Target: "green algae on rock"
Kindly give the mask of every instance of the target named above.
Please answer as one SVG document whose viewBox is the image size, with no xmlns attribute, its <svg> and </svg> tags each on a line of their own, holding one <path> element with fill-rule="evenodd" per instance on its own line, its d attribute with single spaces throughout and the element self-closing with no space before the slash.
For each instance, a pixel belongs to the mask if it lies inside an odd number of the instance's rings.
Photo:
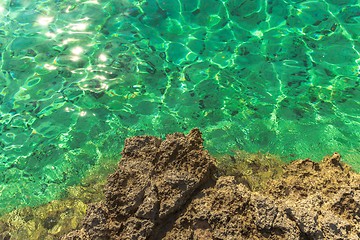
<svg viewBox="0 0 360 240">
<path fill-rule="evenodd" d="M 267 188 L 268 181 L 272 179 L 276 179 L 281 177 L 283 173 L 283 168 L 285 164 L 278 156 L 272 155 L 268 153 L 248 153 L 244 151 L 237 151 L 231 155 L 227 155 L 218 158 L 217 165 L 219 171 L 219 175 L 234 176 L 237 182 L 240 182 L 249 187 L 253 191 L 257 190 L 258 191 Z"/>
<path fill-rule="evenodd" d="M 63 195 L 61 199 L 52 201 L 46 204 L 35 207 L 22 207 L 0 216 L 0 239 L 19 239 L 36 240 L 40 239 L 53 240 L 58 239 L 63 235 L 73 230 L 80 228 L 82 220 L 86 214 L 87 205 L 93 202 L 101 201 L 104 197 L 103 190 L 106 180 L 107 174 L 115 170 L 115 166 L 114 161 L 107 160 L 103 160 L 104 164 L 96 166 L 88 172 L 86 177 L 82 180 L 80 184 L 68 187 Z"/>
</svg>

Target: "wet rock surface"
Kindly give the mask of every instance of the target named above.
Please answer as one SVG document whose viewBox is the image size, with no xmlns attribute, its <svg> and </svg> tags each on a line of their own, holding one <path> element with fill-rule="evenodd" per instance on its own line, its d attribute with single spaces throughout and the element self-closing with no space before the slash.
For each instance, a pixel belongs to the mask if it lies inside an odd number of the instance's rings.
<svg viewBox="0 0 360 240">
<path fill-rule="evenodd" d="M 336 153 L 323 159 L 319 164 L 306 159 L 295 161 L 283 167 L 282 177 L 268 181 L 266 188 L 254 191 L 234 176 L 219 176 L 214 160 L 203 148 L 200 130 L 194 129 L 187 136 L 177 133 L 169 135 L 163 140 L 153 137 L 134 137 L 126 140 L 122 159 L 116 172 L 109 176 L 105 192 L 105 200 L 89 207 L 81 229 L 68 234 L 62 239 L 267 239 L 360 239 L 360 177 L 340 161 L 340 155 Z"/>
</svg>

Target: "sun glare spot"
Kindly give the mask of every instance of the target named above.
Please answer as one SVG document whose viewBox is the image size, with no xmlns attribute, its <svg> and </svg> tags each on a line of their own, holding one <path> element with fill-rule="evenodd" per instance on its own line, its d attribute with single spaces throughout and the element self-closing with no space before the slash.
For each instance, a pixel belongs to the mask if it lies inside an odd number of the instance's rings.
<svg viewBox="0 0 360 240">
<path fill-rule="evenodd" d="M 62 45 L 65 45 L 71 42 L 75 42 L 79 40 L 78 39 L 72 38 L 68 38 L 62 41 Z"/>
<path fill-rule="evenodd" d="M 44 67 L 45 68 L 49 70 L 55 70 L 58 68 L 54 66 L 55 65 L 45 64 Z"/>
<path fill-rule="evenodd" d="M 42 16 L 37 19 L 37 23 L 42 26 L 47 26 L 52 22 L 54 18 L 52 17 L 44 16 Z"/>
<path fill-rule="evenodd" d="M 94 78 L 97 79 L 102 80 L 106 80 L 106 77 L 102 75 L 95 75 Z"/>
<path fill-rule="evenodd" d="M 82 31 L 86 30 L 86 29 L 88 25 L 87 23 L 78 23 L 74 24 L 70 24 L 69 23 L 68 28 L 75 31 Z"/>
<path fill-rule="evenodd" d="M 80 60 L 80 57 L 78 56 L 72 56 L 70 59 L 71 61 L 76 62 Z"/>
<path fill-rule="evenodd" d="M 81 55 L 79 54 L 83 53 L 84 49 L 82 47 L 78 46 L 74 48 L 70 51 L 75 55 Z"/>
<path fill-rule="evenodd" d="M 45 36 L 49 37 L 50 38 L 55 38 L 56 36 L 56 34 L 54 33 L 48 32 L 44 34 L 46 35 Z"/>
<path fill-rule="evenodd" d="M 259 38 L 262 38 L 263 36 L 263 32 L 259 31 L 261 30 L 257 30 L 251 33 L 253 34 L 253 35 Z"/>
<path fill-rule="evenodd" d="M 84 2 L 84 4 L 89 3 L 87 4 L 91 3 L 94 4 L 98 4 L 100 3 L 96 0 L 91 0 Z"/>
<path fill-rule="evenodd" d="M 104 83 L 101 84 L 101 89 L 108 90 L 109 86 L 108 84 Z"/>
<path fill-rule="evenodd" d="M 107 61 L 107 56 L 104 54 L 100 54 L 99 56 L 99 60 L 103 62 Z"/>
</svg>

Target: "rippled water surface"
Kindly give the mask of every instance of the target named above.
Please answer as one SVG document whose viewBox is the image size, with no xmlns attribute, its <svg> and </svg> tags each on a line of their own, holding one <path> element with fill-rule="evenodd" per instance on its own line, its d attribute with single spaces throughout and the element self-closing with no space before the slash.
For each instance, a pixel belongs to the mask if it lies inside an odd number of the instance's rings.
<svg viewBox="0 0 360 240">
<path fill-rule="evenodd" d="M 0 3 L 0 201 L 0 212 L 11 210 L 14 206 L 35 205 L 60 197 L 64 188 L 78 182 L 92 166 L 119 159 L 123 142 L 126 137 L 145 134 L 160 136 L 176 131 L 187 132 L 194 127 L 199 127 L 203 132 L 207 149 L 214 154 L 228 153 L 236 149 L 268 152 L 292 159 L 309 157 L 316 159 L 336 151 L 342 153 L 345 161 L 360 169 L 360 73 L 360 2 L 356 0 L 326 0 L 312 1 L 290 0 L 148 0 L 141 1 L 113 0 L 5 0 Z"/>
</svg>

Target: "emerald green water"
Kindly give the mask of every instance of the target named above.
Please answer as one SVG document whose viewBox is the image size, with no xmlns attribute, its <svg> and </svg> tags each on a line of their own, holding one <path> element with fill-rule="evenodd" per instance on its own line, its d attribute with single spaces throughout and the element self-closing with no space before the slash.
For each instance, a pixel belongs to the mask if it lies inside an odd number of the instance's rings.
<svg viewBox="0 0 360 240">
<path fill-rule="evenodd" d="M 145 1 L 109 0 L 5 0 L 0 3 L 0 161 L 0 212 L 9 211 L 15 207 L 40 204 L 62 196 L 63 188 L 78 183 L 91 167 L 109 160 L 118 162 L 124 139 L 130 136 L 147 134 L 160 136 L 177 131 L 187 132 L 194 127 L 199 127 L 205 139 L 206 148 L 213 154 L 223 154 L 239 149 L 251 152 L 262 151 L 280 155 L 285 160 L 309 157 L 316 160 L 337 150 L 355 169 L 360 170 L 360 0 L 324 0 L 312 1 L 290 0 L 149 0 Z"/>
</svg>

